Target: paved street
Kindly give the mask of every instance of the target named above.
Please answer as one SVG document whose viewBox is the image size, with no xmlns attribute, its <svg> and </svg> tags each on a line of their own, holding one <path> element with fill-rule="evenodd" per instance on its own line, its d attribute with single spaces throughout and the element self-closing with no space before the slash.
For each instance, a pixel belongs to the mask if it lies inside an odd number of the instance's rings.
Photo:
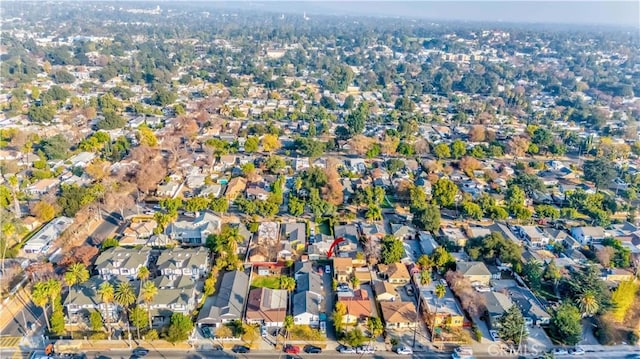
<svg viewBox="0 0 640 359">
<path fill-rule="evenodd" d="M 0 334 L 3 336 L 19 336 L 21 337 L 26 334 L 30 334 L 32 328 L 38 328 L 43 324 L 42 313 L 42 309 L 34 305 L 29 298 L 19 295 L 15 297 L 24 303 L 24 307 L 22 310 L 12 314 L 14 319 L 4 328 L 2 330 Z"/>
</svg>

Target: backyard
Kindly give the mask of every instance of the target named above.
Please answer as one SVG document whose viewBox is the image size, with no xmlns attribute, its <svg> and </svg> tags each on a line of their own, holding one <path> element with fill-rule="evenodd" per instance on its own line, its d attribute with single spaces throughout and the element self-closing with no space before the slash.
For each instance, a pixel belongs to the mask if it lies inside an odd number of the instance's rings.
<svg viewBox="0 0 640 359">
<path fill-rule="evenodd" d="M 254 280 L 252 281 L 251 286 L 253 288 L 261 288 L 280 289 L 281 275 L 269 275 L 267 276 L 256 276 Z"/>
</svg>

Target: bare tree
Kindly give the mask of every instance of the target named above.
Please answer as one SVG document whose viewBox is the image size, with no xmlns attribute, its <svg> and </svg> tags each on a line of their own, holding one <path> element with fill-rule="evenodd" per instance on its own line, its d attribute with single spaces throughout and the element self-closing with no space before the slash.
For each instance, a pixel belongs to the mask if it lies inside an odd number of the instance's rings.
<svg viewBox="0 0 640 359">
<path fill-rule="evenodd" d="M 613 257 L 615 254 L 615 249 L 612 247 L 608 246 L 604 246 L 598 250 L 596 254 L 596 257 L 599 262 L 603 267 L 608 268 L 611 266 L 611 261 Z"/>
</svg>

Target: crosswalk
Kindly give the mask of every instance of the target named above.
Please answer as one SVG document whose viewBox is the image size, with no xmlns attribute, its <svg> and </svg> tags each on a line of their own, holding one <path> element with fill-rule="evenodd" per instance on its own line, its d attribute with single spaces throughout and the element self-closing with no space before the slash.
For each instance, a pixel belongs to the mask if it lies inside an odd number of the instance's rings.
<svg viewBox="0 0 640 359">
<path fill-rule="evenodd" d="M 30 357 L 30 352 L 28 351 L 17 350 L 13 353 L 12 358 L 13 359 L 29 359 Z"/>
<path fill-rule="evenodd" d="M 22 337 L 4 336 L 5 337 L 0 337 L 0 348 L 11 348 L 18 347 L 19 344 Z"/>
</svg>

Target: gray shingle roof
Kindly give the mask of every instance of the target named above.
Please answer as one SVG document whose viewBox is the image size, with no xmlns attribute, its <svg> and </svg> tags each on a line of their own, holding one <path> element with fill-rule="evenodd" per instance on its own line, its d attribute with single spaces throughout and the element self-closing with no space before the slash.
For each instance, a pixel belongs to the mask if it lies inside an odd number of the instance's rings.
<svg viewBox="0 0 640 359">
<path fill-rule="evenodd" d="M 208 264 L 209 251 L 206 247 L 188 248 L 182 248 L 178 247 L 171 249 L 163 250 L 157 261 L 157 268 L 161 271 L 165 269 L 176 269 L 189 268 L 193 269 L 200 268 Z"/>
<path fill-rule="evenodd" d="M 121 247 L 116 247 L 108 249 L 98 256 L 94 264 L 97 271 L 104 269 L 123 268 L 135 269 L 141 266 L 146 266 L 148 261 L 149 256 L 151 249 L 146 247 L 136 249 Z"/>
<path fill-rule="evenodd" d="M 309 292 L 299 292 L 293 295 L 293 315 L 296 316 L 305 313 L 310 313 L 314 315 L 319 315 L 320 310 L 319 308 L 321 300 L 320 297 L 313 294 Z"/>
<path fill-rule="evenodd" d="M 241 271 L 232 271 L 224 274 L 217 293 L 207 299 L 198 317 L 198 323 L 203 324 L 211 324 L 220 323 L 227 320 L 240 319 L 242 318 L 245 300 L 249 283 L 249 279 L 247 274 Z"/>
</svg>

